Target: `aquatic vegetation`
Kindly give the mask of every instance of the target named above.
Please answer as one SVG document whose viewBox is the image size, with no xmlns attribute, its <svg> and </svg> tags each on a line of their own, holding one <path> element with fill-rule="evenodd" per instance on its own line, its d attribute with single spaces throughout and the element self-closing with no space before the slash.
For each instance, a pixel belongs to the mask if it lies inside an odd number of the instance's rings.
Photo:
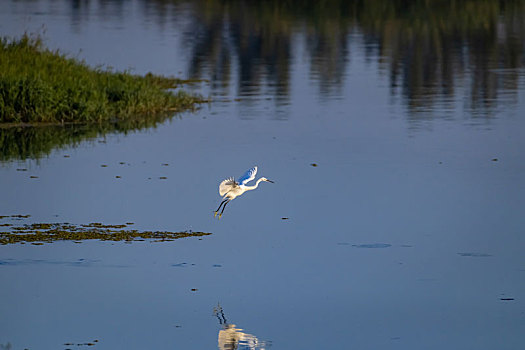
<svg viewBox="0 0 525 350">
<path fill-rule="evenodd" d="M 181 238 L 211 235 L 212 233 L 187 231 L 178 232 L 160 231 L 140 231 L 132 229 L 127 229 L 131 223 L 126 224 L 110 225 L 99 223 L 94 223 L 78 225 L 67 223 L 34 223 L 18 226 L 9 225 L 9 231 L 0 232 L 0 244 L 30 243 L 36 245 L 41 245 L 45 243 L 51 243 L 55 241 L 73 241 L 77 243 L 84 240 L 91 240 L 96 239 L 106 241 L 125 241 L 129 242 L 134 241 L 150 240 L 153 242 L 159 242 L 170 241 Z M 5 216 L 2 218 L 7 218 L 11 216 Z"/>
<path fill-rule="evenodd" d="M 100 67 L 92 68 L 82 61 L 45 48 L 40 37 L 25 34 L 19 39 L 11 39 L 4 38 L 0 40 L 0 123 L 96 123 L 119 120 L 133 120 L 145 115 L 153 115 L 167 112 L 172 113 L 192 108 L 198 103 L 203 102 L 202 98 L 176 89 L 186 81 L 174 78 L 159 76 L 149 73 L 144 76 L 134 75 L 128 72 L 115 72 Z"/>
<path fill-rule="evenodd" d="M 25 215 L 17 214 L 15 215 L 0 215 L 0 219 L 12 218 L 13 219 L 25 219 L 30 217 L 30 215 Z"/>
</svg>

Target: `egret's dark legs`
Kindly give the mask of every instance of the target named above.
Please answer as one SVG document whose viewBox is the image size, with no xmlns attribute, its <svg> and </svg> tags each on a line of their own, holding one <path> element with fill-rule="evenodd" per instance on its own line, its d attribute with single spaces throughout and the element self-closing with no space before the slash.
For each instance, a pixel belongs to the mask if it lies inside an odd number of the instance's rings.
<svg viewBox="0 0 525 350">
<path fill-rule="evenodd" d="M 219 219 L 220 219 L 223 213 L 226 206 L 231 200 L 227 200 L 227 201 L 224 205 L 220 214 L 219 215 Z"/>
<path fill-rule="evenodd" d="M 214 213 L 214 217 L 216 216 L 222 205 L 226 203 L 228 200 L 229 199 L 224 199 L 220 204 L 216 211 Z"/>
</svg>

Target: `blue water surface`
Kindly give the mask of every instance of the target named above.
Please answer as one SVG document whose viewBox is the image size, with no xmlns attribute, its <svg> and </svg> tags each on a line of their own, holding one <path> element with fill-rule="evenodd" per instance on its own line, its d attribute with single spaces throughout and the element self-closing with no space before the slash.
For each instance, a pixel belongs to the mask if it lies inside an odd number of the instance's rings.
<svg viewBox="0 0 525 350">
<path fill-rule="evenodd" d="M 59 242 L 41 245 L 0 245 L 0 344 L 17 349 L 67 349 L 91 342 L 94 349 L 200 349 L 227 348 L 226 338 L 246 349 L 521 349 L 525 341 L 525 86 L 524 41 L 517 40 L 521 55 L 508 66 L 505 60 L 490 61 L 471 41 L 451 43 L 447 70 L 424 65 L 442 58 L 428 54 L 426 62 L 417 62 L 410 54 L 395 56 L 394 40 L 355 22 L 339 23 L 338 35 L 313 28 L 308 18 L 274 23 L 275 36 L 266 37 L 263 11 L 260 22 L 219 8 L 206 8 L 205 2 L 121 1 L 2 1 L 0 5 L 0 34 L 19 37 L 23 32 L 43 32 L 46 45 L 85 60 L 89 65 L 207 80 L 187 88 L 212 99 L 195 112 L 185 112 L 152 128 L 106 135 L 52 150 L 47 157 L 3 161 L 0 167 L 0 215 L 30 214 L 28 219 L 3 218 L 3 223 L 59 222 L 120 224 L 130 222 L 138 230 L 203 231 L 213 235 L 165 242 Z M 274 180 L 230 202 L 220 221 L 212 215 L 219 204 L 218 183 L 229 176 L 237 177 L 256 164 L 259 175 Z M 502 15 L 499 34 L 506 23 Z"/>
</svg>

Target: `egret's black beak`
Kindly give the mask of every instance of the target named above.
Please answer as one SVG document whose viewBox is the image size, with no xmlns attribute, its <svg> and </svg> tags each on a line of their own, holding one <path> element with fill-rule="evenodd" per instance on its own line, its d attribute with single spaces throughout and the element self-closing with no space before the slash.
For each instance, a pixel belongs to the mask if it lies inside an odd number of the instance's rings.
<svg viewBox="0 0 525 350">
<path fill-rule="evenodd" d="M 273 183 L 275 182 L 267 179 L 266 181 L 272 183 Z"/>
</svg>

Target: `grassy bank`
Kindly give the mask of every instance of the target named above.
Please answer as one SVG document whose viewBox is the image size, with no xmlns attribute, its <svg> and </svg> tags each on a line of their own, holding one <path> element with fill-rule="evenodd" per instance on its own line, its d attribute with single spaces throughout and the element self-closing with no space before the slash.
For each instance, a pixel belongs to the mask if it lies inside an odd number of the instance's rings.
<svg viewBox="0 0 525 350">
<path fill-rule="evenodd" d="M 174 91 L 183 81 L 149 74 L 142 76 L 133 75 L 128 72 L 114 72 L 98 68 L 91 68 L 85 63 L 56 51 L 52 51 L 44 47 L 40 38 L 25 35 L 18 39 L 11 40 L 4 38 L 0 40 L 0 123 L 87 123 L 137 119 L 139 116 L 162 114 L 184 110 L 194 107 L 196 103 L 203 102 L 200 98 L 181 91 Z"/>
</svg>

